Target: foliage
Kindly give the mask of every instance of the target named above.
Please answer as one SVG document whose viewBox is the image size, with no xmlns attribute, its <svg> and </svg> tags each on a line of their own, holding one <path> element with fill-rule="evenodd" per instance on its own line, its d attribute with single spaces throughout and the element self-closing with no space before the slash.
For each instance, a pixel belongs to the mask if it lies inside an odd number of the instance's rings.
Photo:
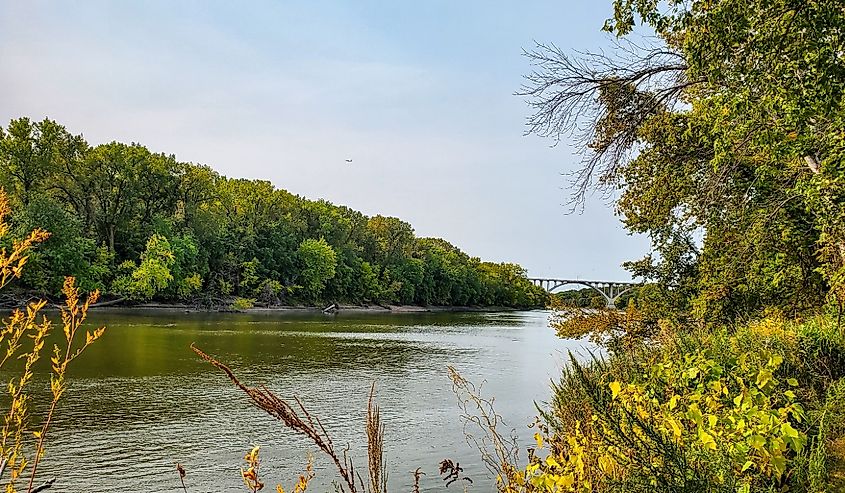
<svg viewBox="0 0 845 493">
<path fill-rule="evenodd" d="M 156 153 L 139 144 L 110 143 L 93 146 L 49 118 L 37 123 L 21 117 L 0 130 L 0 186 L 6 185 L 15 211 L 12 220 L 16 233 L 46 227 L 55 233 L 33 256 L 21 288 L 58 294 L 65 274 L 75 275 L 85 289 L 102 289 L 137 300 L 217 300 L 224 305 L 231 296 L 257 299 L 264 303 L 370 302 L 383 303 L 543 307 L 546 293 L 527 282 L 523 269 L 512 264 L 488 264 L 471 257 L 445 241 L 415 237 L 412 226 L 395 217 L 371 216 L 323 200 L 311 201 L 276 188 L 268 181 L 225 178 L 206 166 L 180 162 L 171 155 Z M 170 255 L 159 251 L 169 244 Z"/>
<path fill-rule="evenodd" d="M 259 479 L 259 475 L 260 459 L 259 455 L 260 447 L 257 446 L 252 448 L 252 450 L 243 457 L 247 467 L 247 469 L 241 468 L 241 476 L 247 489 L 253 493 L 263 489 L 264 485 Z"/>
<path fill-rule="evenodd" d="M 597 359 L 584 367 L 573 359 L 560 384 L 554 387 L 555 398 L 545 420 L 550 426 L 536 435 L 539 449 L 545 450 L 545 456 L 533 455 L 528 466 L 511 480 L 517 485 L 509 491 L 761 491 L 808 488 L 807 463 L 820 452 L 819 443 L 825 443 L 819 427 L 820 420 L 834 421 L 828 396 L 838 395 L 838 380 L 819 379 L 814 366 L 802 352 L 800 342 L 823 318 L 795 324 L 775 315 L 757 322 L 739 327 L 732 333 L 726 330 L 689 335 L 673 334 L 662 336 L 660 343 L 632 347 L 608 360 Z M 820 384 L 827 389 L 818 394 L 813 388 Z"/>
<path fill-rule="evenodd" d="M 115 282 L 115 291 L 136 299 L 150 299 L 158 293 L 166 289 L 174 278 L 171 269 L 176 261 L 169 241 L 161 235 L 155 234 L 148 241 L 145 251 L 141 254 L 140 264 L 127 275 L 118 278 Z M 135 265 L 130 262 L 127 267 Z"/>
<path fill-rule="evenodd" d="M 585 150 L 585 160 L 574 175 L 576 207 L 594 187 L 616 196 L 616 210 L 630 232 L 650 235 L 654 251 L 643 259 L 624 264 L 634 275 L 650 282 L 638 290 L 624 312 L 579 310 L 580 301 L 562 308 L 552 323 L 563 338 L 588 336 L 611 349 L 608 357 L 566 370 L 545 418 L 546 432 L 536 436 L 545 456 L 533 456 L 528 467 L 510 480 L 516 491 L 826 491 L 830 488 L 836 446 L 842 439 L 839 384 L 845 374 L 842 315 L 845 298 L 845 228 L 843 155 L 845 75 L 843 65 L 845 12 L 837 2 L 715 0 L 702 2 L 613 0 L 614 13 L 604 28 L 617 36 L 614 52 L 572 56 L 552 45 L 541 44 L 527 54 L 535 65 L 522 92 L 535 112 L 527 119 L 530 132 L 555 138 L 573 134 Z M 656 33 L 659 41 L 645 44 L 627 39 L 640 22 Z M 824 312 L 826 299 L 834 299 L 837 313 Z"/>
<path fill-rule="evenodd" d="M 556 292 L 551 297 L 552 304 L 556 306 L 574 308 L 602 308 L 606 306 L 606 302 L 602 296 L 593 289 L 589 287 L 585 288 Z M 626 306 L 623 302 L 620 306 Z"/>
<path fill-rule="evenodd" d="M 655 253 L 628 265 L 634 274 L 656 282 L 675 295 L 670 311 L 682 311 L 713 326 L 755 316 L 772 305 L 794 314 L 823 304 L 828 293 L 842 306 L 845 257 L 845 215 L 842 208 L 845 177 L 843 166 L 845 107 L 844 35 L 845 13 L 837 2 L 817 2 L 722 0 L 695 2 L 614 0 L 614 14 L 604 28 L 618 37 L 613 53 L 572 56 L 549 44 L 527 53 L 536 66 L 522 91 L 535 111 L 529 119 L 529 131 L 558 138 L 573 131 L 586 151 L 583 166 L 575 172 L 576 202 L 594 185 L 619 197 L 616 208 L 629 231 L 650 235 Z M 658 34 L 658 42 L 646 44 L 626 39 L 639 21 Z"/>
<path fill-rule="evenodd" d="M 248 310 L 254 307 L 255 303 L 255 299 L 237 297 L 233 301 L 230 306 L 231 309 L 237 311 L 243 311 Z"/>
<path fill-rule="evenodd" d="M 335 253 L 331 246 L 322 238 L 315 240 L 310 238 L 303 241 L 300 245 L 297 253 L 303 267 L 300 272 L 301 280 L 303 288 L 309 297 L 315 298 L 319 296 L 325 286 L 326 282 L 335 276 L 337 263 L 337 258 Z"/>
<path fill-rule="evenodd" d="M 597 309 L 589 309 L 575 308 L 565 305 L 558 301 L 553 301 L 552 306 L 554 312 L 550 319 L 550 324 L 560 338 L 577 339 L 588 336 L 592 342 L 605 345 L 612 350 L 622 350 L 636 346 L 658 335 L 665 324 L 651 319 L 634 303 L 629 304 L 625 310 L 610 309 L 605 307 Z"/>
</svg>

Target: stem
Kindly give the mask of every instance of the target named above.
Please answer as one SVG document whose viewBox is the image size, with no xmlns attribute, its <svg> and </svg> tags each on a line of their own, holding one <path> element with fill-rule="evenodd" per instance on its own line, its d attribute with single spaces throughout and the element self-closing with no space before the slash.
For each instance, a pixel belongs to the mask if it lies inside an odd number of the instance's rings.
<svg viewBox="0 0 845 493">
<path fill-rule="evenodd" d="M 44 452 L 43 443 L 52 420 L 53 415 L 59 399 L 61 395 L 61 391 L 55 393 L 47 416 L 42 428 L 36 448 L 27 490 L 28 493 L 34 493 L 41 490 L 33 490 L 33 486 L 38 466 L 41 458 Z M 72 314 L 69 322 L 70 326 L 67 335 L 67 342 L 66 353 L 59 370 L 57 377 L 61 381 L 60 385 L 64 384 L 63 377 L 68 363 L 71 358 L 72 341 L 80 322 L 77 322 L 76 316 Z"/>
<path fill-rule="evenodd" d="M 53 414 L 58 401 L 58 399 L 53 399 L 46 419 L 41 431 L 35 453 L 32 469 L 29 480 L 27 491 L 29 493 L 33 493 L 47 488 L 40 488 L 33 489 L 33 485 L 38 465 L 43 454 L 43 442 L 52 419 Z"/>
</svg>

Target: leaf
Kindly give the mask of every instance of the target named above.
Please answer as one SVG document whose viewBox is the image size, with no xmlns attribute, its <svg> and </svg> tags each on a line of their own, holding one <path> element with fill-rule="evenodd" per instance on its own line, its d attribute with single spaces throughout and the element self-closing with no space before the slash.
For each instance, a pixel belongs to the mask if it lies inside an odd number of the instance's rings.
<svg viewBox="0 0 845 493">
<path fill-rule="evenodd" d="M 673 418 L 669 418 L 669 423 L 676 438 L 680 438 L 682 435 L 682 430 L 680 425 L 677 420 Z"/>
<path fill-rule="evenodd" d="M 758 372 L 756 380 L 756 384 L 758 388 L 763 389 L 772 379 L 772 374 L 770 370 L 766 369 L 763 369 Z"/>
<path fill-rule="evenodd" d="M 669 403 L 669 408 L 670 410 L 674 410 L 677 406 L 678 400 L 679 400 L 679 396 L 675 395 L 670 398 Z"/>
<path fill-rule="evenodd" d="M 687 413 L 687 417 L 698 425 L 701 425 L 703 417 L 697 404 L 690 405 Z"/>
<path fill-rule="evenodd" d="M 617 381 L 616 381 L 609 383 L 609 387 L 612 393 L 612 397 L 615 398 L 617 397 L 621 390 L 621 383 Z"/>
<path fill-rule="evenodd" d="M 534 433 L 534 438 L 537 444 L 538 448 L 543 448 L 543 444 L 544 442 L 543 436 L 539 433 Z"/>
<path fill-rule="evenodd" d="M 799 431 L 795 430 L 788 422 L 781 424 L 781 431 L 783 435 L 791 438 L 795 438 L 799 437 Z"/>
<path fill-rule="evenodd" d="M 786 470 L 786 459 L 782 456 L 776 456 L 771 459 L 772 466 L 775 472 L 775 477 L 780 478 Z"/>
<path fill-rule="evenodd" d="M 717 446 L 713 436 L 708 433 L 704 431 L 699 431 L 699 438 L 702 443 L 707 449 L 712 450 L 716 450 Z"/>
</svg>

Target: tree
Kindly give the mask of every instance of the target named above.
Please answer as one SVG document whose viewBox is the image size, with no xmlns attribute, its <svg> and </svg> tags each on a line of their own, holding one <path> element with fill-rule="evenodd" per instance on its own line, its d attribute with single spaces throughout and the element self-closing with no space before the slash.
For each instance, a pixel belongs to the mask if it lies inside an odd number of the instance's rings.
<svg viewBox="0 0 845 493">
<path fill-rule="evenodd" d="M 307 296 L 315 300 L 322 291 L 327 281 L 335 276 L 337 261 L 336 254 L 330 245 L 323 239 L 316 240 L 310 238 L 303 240 L 299 247 L 298 254 L 302 267 L 300 274 L 300 281 Z"/>
<path fill-rule="evenodd" d="M 607 192 L 622 189 L 617 208 L 628 230 L 650 234 L 656 254 L 630 265 L 636 274 L 659 282 L 670 291 L 681 287 L 693 302 L 687 307 L 713 321 L 723 321 L 773 305 L 796 310 L 819 304 L 828 287 L 845 265 L 845 220 L 841 208 L 843 189 L 841 128 L 844 114 L 845 71 L 839 57 L 845 48 L 841 30 L 845 14 L 835 2 L 815 2 L 718 0 L 714 2 L 647 2 L 616 0 L 614 16 L 605 27 L 619 37 L 616 53 L 572 57 L 551 45 L 540 45 L 527 55 L 537 65 L 522 91 L 536 112 L 528 119 L 529 131 L 557 138 L 573 132 L 589 152 L 574 178 L 576 205 L 594 186 Z M 656 31 L 663 43 L 644 47 L 625 40 L 639 18 Z"/>
<path fill-rule="evenodd" d="M 382 280 L 387 269 L 408 254 L 414 238 L 413 229 L 410 225 L 396 218 L 377 215 L 367 221 L 367 230 L 371 236 L 371 242 L 368 249 L 368 253 L 373 262 L 379 266 L 378 278 Z"/>
<path fill-rule="evenodd" d="M 174 279 L 171 269 L 176 261 L 169 241 L 163 236 L 155 234 L 149 238 L 145 251 L 142 253 L 138 267 L 133 269 L 129 275 L 123 276 L 115 280 L 114 290 L 131 298 L 147 300 L 166 289 Z"/>
<path fill-rule="evenodd" d="M 481 262 L 442 240 L 418 241 L 411 226 L 397 218 L 372 216 L 322 200 L 309 200 L 279 189 L 266 180 L 226 179 L 207 166 L 181 162 L 167 153 L 154 153 L 142 145 L 113 142 L 91 148 L 81 135 L 73 135 L 50 119 L 36 124 L 25 118 L 11 121 L 8 132 L 0 128 L 0 182 L 14 192 L 16 229 L 48 227 L 57 233 L 33 254 L 23 288 L 55 292 L 63 274 L 75 274 L 85 288 L 110 288 L 112 292 L 137 298 L 194 299 L 200 294 L 232 295 L 275 303 L 297 291 L 308 302 L 327 300 L 401 303 L 482 304 L 493 298 L 500 303 L 523 303 L 523 280 L 513 277 L 514 289 L 498 278 L 486 277 Z M 209 303 L 217 303 L 217 296 L 204 296 Z"/>
<path fill-rule="evenodd" d="M 89 192 L 96 203 L 95 223 L 101 238 L 106 244 L 111 252 L 115 252 L 116 239 L 120 230 L 127 228 L 131 220 L 136 214 L 138 205 L 136 201 L 139 163 L 149 157 L 149 152 L 138 145 L 129 145 L 113 142 L 95 147 L 85 164 L 85 174 L 90 177 Z"/>
<path fill-rule="evenodd" d="M 62 144 L 72 141 L 65 128 L 48 119 L 35 123 L 24 117 L 11 121 L 6 132 L 0 131 L 0 177 L 7 186 L 13 199 L 27 205 L 37 192 L 48 187 L 48 179 L 54 171 L 60 158 Z"/>
<path fill-rule="evenodd" d="M 41 230 L 50 231 L 50 237 L 41 243 L 39 248 L 30 252 L 29 265 L 24 274 L 24 283 L 41 291 L 56 295 L 60 293 L 64 285 L 65 276 L 75 277 L 79 285 L 86 288 L 96 289 L 101 285 L 98 273 L 92 271 L 97 263 L 97 252 L 94 242 L 81 234 L 82 229 L 78 219 L 61 207 L 59 203 L 48 196 L 40 195 L 32 198 L 25 207 L 18 208 L 13 218 L 19 237 L 32 230 Z"/>
</svg>

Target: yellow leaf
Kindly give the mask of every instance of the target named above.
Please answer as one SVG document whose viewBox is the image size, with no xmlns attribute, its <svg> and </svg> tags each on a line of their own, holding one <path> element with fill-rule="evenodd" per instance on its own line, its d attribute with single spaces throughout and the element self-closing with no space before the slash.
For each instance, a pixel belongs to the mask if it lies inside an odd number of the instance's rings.
<svg viewBox="0 0 845 493">
<path fill-rule="evenodd" d="M 717 447 L 714 438 L 708 433 L 704 431 L 700 431 L 699 438 L 703 445 L 710 450 L 715 450 Z"/>
<path fill-rule="evenodd" d="M 614 381 L 609 384 L 612 393 L 612 397 L 615 399 L 621 390 L 621 383 L 617 381 Z"/>
<path fill-rule="evenodd" d="M 671 427 L 676 438 L 680 438 L 682 434 L 682 430 L 679 424 L 676 419 L 670 417 L 669 422 Z"/>
<path fill-rule="evenodd" d="M 679 396 L 675 395 L 669 400 L 669 408 L 670 410 L 674 410 L 677 406 L 678 400 L 679 400 Z"/>
</svg>

